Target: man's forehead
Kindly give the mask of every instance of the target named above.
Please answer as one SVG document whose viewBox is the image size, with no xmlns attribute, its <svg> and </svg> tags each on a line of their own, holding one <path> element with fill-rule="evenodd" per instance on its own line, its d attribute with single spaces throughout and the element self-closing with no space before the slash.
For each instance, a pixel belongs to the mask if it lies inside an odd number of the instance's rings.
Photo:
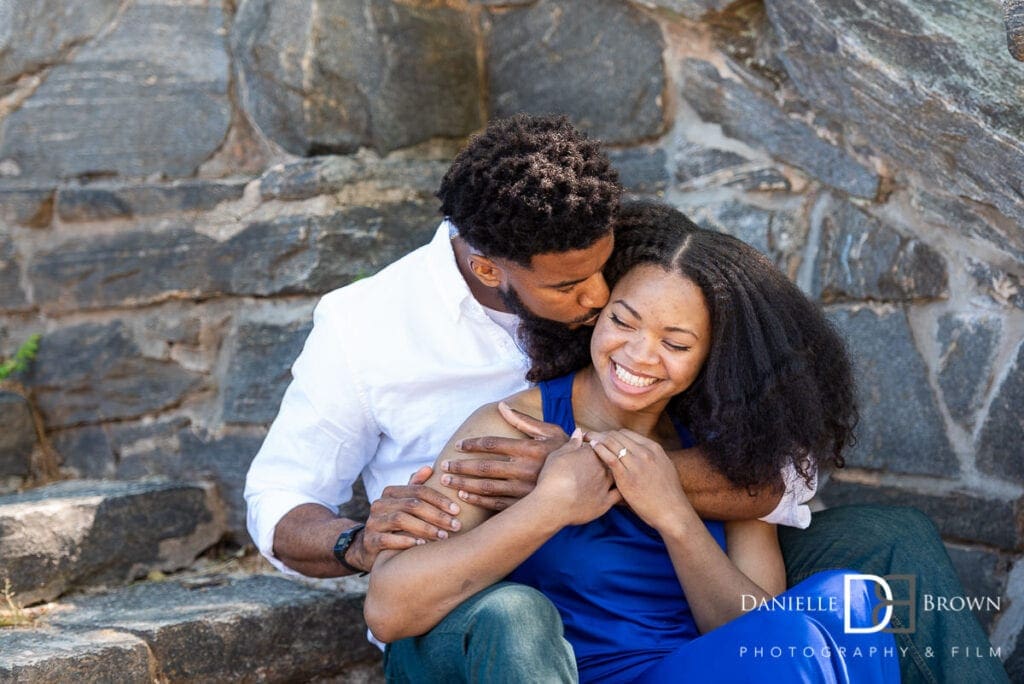
<svg viewBox="0 0 1024 684">
<path fill-rule="evenodd" d="M 614 246 L 614 236 L 610 233 L 583 249 L 535 255 L 531 260 L 531 274 L 549 285 L 556 285 L 584 279 L 601 270 L 610 257 Z"/>
</svg>

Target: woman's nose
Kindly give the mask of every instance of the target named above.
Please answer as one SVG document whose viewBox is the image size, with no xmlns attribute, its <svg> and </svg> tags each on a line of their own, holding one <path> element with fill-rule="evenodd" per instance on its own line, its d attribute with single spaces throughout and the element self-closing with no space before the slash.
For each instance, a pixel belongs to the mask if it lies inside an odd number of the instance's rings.
<svg viewBox="0 0 1024 684">
<path fill-rule="evenodd" d="M 656 343 L 646 335 L 639 333 L 634 333 L 626 345 L 626 352 L 631 360 L 638 364 L 654 364 L 657 360 Z"/>
</svg>

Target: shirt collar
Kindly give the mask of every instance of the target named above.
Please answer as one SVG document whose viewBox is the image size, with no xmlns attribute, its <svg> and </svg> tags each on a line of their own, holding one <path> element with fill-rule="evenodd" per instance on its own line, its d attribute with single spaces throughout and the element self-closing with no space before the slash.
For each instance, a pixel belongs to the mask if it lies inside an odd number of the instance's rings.
<svg viewBox="0 0 1024 684">
<path fill-rule="evenodd" d="M 439 226 L 427 248 L 427 263 L 437 286 L 441 303 L 453 318 L 457 319 L 467 307 L 471 309 L 479 308 L 482 314 L 482 308 L 473 296 L 457 265 L 450 235 L 458 233 L 446 218 Z"/>
</svg>

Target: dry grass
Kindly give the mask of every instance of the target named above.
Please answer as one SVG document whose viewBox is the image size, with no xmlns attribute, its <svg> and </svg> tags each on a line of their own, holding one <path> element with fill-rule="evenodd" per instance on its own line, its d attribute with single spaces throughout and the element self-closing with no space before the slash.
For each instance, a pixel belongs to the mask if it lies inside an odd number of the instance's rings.
<svg viewBox="0 0 1024 684">
<path fill-rule="evenodd" d="M 9 578 L 4 578 L 3 585 L 2 594 L 0 594 L 0 628 L 7 627 L 23 626 L 32 623 L 32 616 L 27 613 L 14 598 L 14 593 L 11 588 L 11 584 Z"/>
</svg>

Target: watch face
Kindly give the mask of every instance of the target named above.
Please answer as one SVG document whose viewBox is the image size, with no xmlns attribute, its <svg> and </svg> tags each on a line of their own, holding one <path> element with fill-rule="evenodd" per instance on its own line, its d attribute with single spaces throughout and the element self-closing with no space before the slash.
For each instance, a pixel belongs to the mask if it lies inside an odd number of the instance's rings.
<svg viewBox="0 0 1024 684">
<path fill-rule="evenodd" d="M 359 531 L 363 529 L 364 525 L 359 525 L 343 532 L 342 532 L 338 538 L 334 547 L 334 554 L 337 560 L 347 567 L 351 567 L 344 559 L 346 553 Z"/>
</svg>

